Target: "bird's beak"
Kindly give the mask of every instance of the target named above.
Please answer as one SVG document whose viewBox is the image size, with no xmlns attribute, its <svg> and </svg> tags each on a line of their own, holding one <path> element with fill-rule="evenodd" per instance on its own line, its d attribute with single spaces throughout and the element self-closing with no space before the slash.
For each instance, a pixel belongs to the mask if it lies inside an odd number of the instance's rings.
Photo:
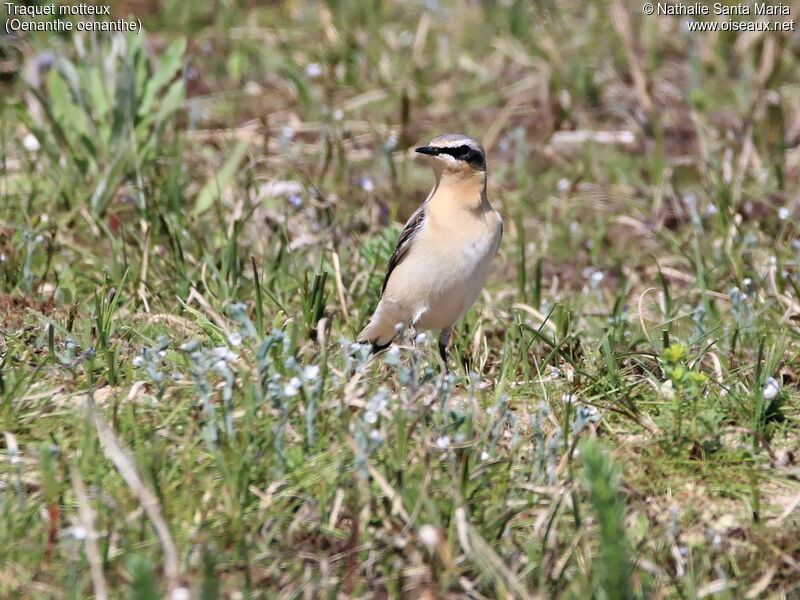
<svg viewBox="0 0 800 600">
<path fill-rule="evenodd" d="M 439 154 L 441 150 L 440 148 L 433 146 L 422 146 L 424 147 L 419 147 L 415 149 L 416 152 L 432 156 L 435 156 Z"/>
</svg>

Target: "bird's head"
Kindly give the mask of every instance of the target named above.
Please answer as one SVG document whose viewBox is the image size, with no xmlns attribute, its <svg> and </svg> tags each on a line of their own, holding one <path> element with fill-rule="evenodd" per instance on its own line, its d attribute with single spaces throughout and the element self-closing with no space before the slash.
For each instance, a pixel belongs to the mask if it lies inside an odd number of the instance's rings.
<svg viewBox="0 0 800 600">
<path fill-rule="evenodd" d="M 485 178 L 486 168 L 485 150 L 477 140 L 461 134 L 443 134 L 434 138 L 429 145 L 416 148 L 417 152 L 431 157 L 431 163 L 438 176 L 444 174 L 449 174 L 469 178 L 476 177 Z"/>
</svg>

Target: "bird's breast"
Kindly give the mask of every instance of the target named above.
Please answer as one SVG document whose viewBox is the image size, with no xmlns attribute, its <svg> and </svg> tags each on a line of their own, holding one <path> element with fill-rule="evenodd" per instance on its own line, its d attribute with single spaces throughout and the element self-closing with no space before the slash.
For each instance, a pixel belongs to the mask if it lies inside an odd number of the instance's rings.
<svg viewBox="0 0 800 600">
<path fill-rule="evenodd" d="M 477 218 L 472 215 L 460 215 L 460 219 L 446 221 L 433 215 L 427 215 L 426 222 L 414 240 L 412 248 L 404 260 L 397 266 L 390 279 L 384 294 L 384 301 L 398 310 L 421 315 L 420 329 L 439 329 L 451 326 L 474 303 L 488 276 L 492 260 L 499 244 L 501 233 L 501 222 L 498 214 L 491 210 L 491 214 Z"/>
<path fill-rule="evenodd" d="M 429 221 L 430 227 L 420 248 L 420 257 L 432 271 L 430 281 L 432 290 L 450 294 L 452 287 L 461 287 L 462 282 L 470 288 L 476 286 L 480 288 L 484 283 L 493 257 L 497 249 L 500 233 L 499 219 L 496 212 L 492 211 L 494 218 L 488 214 L 489 218 L 471 219 L 464 218 L 445 223 L 433 218 Z"/>
</svg>

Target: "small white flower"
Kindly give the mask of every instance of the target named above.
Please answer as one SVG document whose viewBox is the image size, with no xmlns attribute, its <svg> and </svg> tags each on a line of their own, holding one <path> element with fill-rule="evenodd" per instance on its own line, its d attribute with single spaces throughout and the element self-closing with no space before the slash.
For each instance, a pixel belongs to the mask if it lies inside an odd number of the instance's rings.
<svg viewBox="0 0 800 600">
<path fill-rule="evenodd" d="M 78 525 L 71 528 L 70 533 L 75 539 L 79 540 L 83 540 L 87 538 L 88 532 L 86 528 L 80 525 Z"/>
<path fill-rule="evenodd" d="M 377 413 L 371 410 L 367 410 L 364 415 L 364 421 L 369 424 L 374 424 L 378 421 L 378 417 Z"/>
<path fill-rule="evenodd" d="M 307 365 L 304 369 L 304 375 L 306 379 L 313 381 L 319 376 L 320 372 L 320 367 L 316 365 Z"/>
<path fill-rule="evenodd" d="M 599 411 L 597 407 L 593 405 L 585 405 L 583 408 L 584 414 L 590 419 L 598 415 Z"/>
<path fill-rule="evenodd" d="M 145 362 L 143 357 L 139 356 L 136 356 L 132 361 L 132 365 L 137 368 L 143 366 Z"/>
<path fill-rule="evenodd" d="M 193 352 L 197 349 L 199 345 L 196 340 L 188 340 L 180 345 L 179 347 L 182 351 L 187 352 Z"/>
<path fill-rule="evenodd" d="M 785 207 L 781 207 L 778 211 L 778 215 L 779 219 L 783 220 L 787 220 L 790 216 L 790 211 L 789 209 Z"/>
<path fill-rule="evenodd" d="M 578 398 L 577 396 L 573 394 L 565 393 L 562 397 L 562 401 L 566 403 L 573 404 L 577 403 L 578 402 Z"/>
<path fill-rule="evenodd" d="M 423 344 L 426 339 L 426 335 L 423 331 L 423 333 L 418 334 L 415 339 L 415 343 L 418 344 Z"/>
<path fill-rule="evenodd" d="M 374 189 L 374 185 L 371 179 L 367 177 L 364 177 L 361 182 L 361 186 L 364 190 L 368 192 L 372 192 Z"/>
<path fill-rule="evenodd" d="M 23 145 L 26 150 L 30 152 L 37 152 L 40 148 L 40 144 L 38 140 L 32 133 L 28 133 L 23 140 Z"/>
<path fill-rule="evenodd" d="M 439 533 L 436 527 L 430 524 L 424 524 L 419 529 L 418 533 L 420 541 L 430 550 L 433 550 L 439 543 Z"/>
<path fill-rule="evenodd" d="M 173 589 L 170 595 L 170 600 L 191 600 L 191 593 L 189 589 L 185 587 L 180 587 Z"/>
<path fill-rule="evenodd" d="M 336 121 L 342 121 L 343 119 L 343 111 L 340 109 L 336 109 L 333 113 L 333 119 Z"/>
<path fill-rule="evenodd" d="M 370 431 L 369 436 L 370 440 L 374 443 L 380 443 L 383 441 L 383 437 L 378 429 L 374 429 Z"/>
<path fill-rule="evenodd" d="M 558 180 L 557 185 L 557 189 L 562 192 L 569 190 L 570 186 L 570 181 L 566 178 L 562 178 Z"/>
<path fill-rule="evenodd" d="M 446 450 L 450 445 L 450 437 L 446 435 L 439 437 L 436 442 L 436 446 L 441 450 Z"/>
<path fill-rule="evenodd" d="M 590 282 L 593 288 L 600 284 L 604 278 L 604 274 L 600 271 L 594 271 L 590 277 Z"/>
<path fill-rule="evenodd" d="M 162 358 L 166 358 L 167 354 L 166 350 L 160 350 L 158 353 L 158 357 L 164 359 Z"/>
<path fill-rule="evenodd" d="M 240 332 L 234 330 L 228 337 L 228 342 L 233 346 L 239 346 L 242 342 L 242 336 Z"/>
<path fill-rule="evenodd" d="M 767 377 L 763 390 L 763 397 L 767 400 L 771 400 L 776 397 L 780 390 L 780 384 L 776 379 L 772 377 Z"/>
<path fill-rule="evenodd" d="M 305 72 L 307 77 L 314 79 L 318 77 L 322 74 L 322 69 L 320 65 L 316 63 L 311 63 L 306 66 Z"/>
<path fill-rule="evenodd" d="M 289 197 L 288 201 L 293 207 L 298 208 L 303 205 L 302 204 L 303 202 L 302 198 L 298 195 L 294 194 Z"/>
<path fill-rule="evenodd" d="M 302 385 L 302 383 L 299 378 L 295 376 L 296 377 L 292 377 L 288 384 L 284 388 L 284 395 L 288 397 L 293 397 L 297 395 Z"/>
<path fill-rule="evenodd" d="M 483 461 L 485 461 L 489 459 L 490 455 L 488 451 L 485 450 L 481 452 L 480 459 Z"/>
<path fill-rule="evenodd" d="M 388 401 L 382 397 L 377 396 L 370 400 L 370 404 L 371 410 L 378 412 L 382 411 L 384 409 L 388 406 Z"/>
<path fill-rule="evenodd" d="M 716 206 L 712 204 L 707 207 L 705 214 L 708 217 L 712 216 L 717 214 L 718 210 Z"/>
</svg>

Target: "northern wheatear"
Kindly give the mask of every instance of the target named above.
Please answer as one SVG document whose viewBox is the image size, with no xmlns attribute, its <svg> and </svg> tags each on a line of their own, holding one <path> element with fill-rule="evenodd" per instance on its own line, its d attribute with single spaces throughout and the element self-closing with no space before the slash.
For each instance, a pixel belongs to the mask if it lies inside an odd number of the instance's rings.
<svg viewBox="0 0 800 600">
<path fill-rule="evenodd" d="M 446 352 L 453 327 L 472 305 L 483 287 L 502 237 L 503 223 L 501 216 L 488 203 L 486 191 L 487 178 L 485 154 L 481 144 L 472 138 L 458 134 L 442 134 L 415 151 L 430 156 L 437 181 L 424 203 L 414 212 L 406 224 L 390 259 L 383 285 L 381 299 L 369 323 L 358 336 L 359 342 L 371 342 L 375 352 L 389 346 L 398 334 L 398 325 L 410 329 L 413 342 L 418 330 L 441 330 L 439 337 L 439 350 L 446 365 Z"/>
</svg>

